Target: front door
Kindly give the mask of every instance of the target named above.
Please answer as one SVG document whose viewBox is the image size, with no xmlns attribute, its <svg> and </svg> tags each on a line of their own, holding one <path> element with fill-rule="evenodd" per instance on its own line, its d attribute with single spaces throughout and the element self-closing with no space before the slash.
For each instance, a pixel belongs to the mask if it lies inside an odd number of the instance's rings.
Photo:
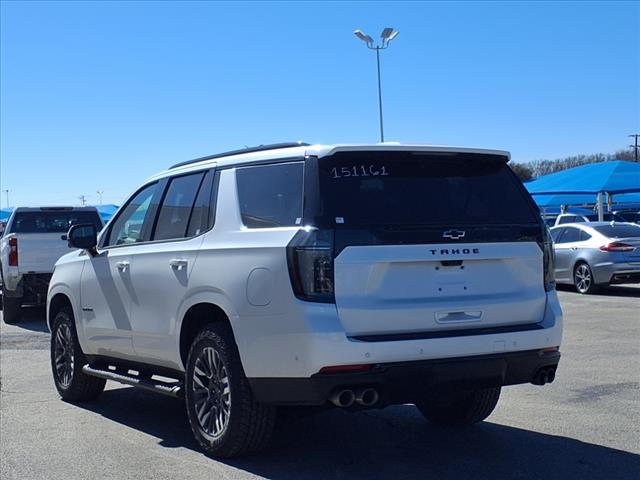
<svg viewBox="0 0 640 480">
<path fill-rule="evenodd" d="M 136 253 L 149 236 L 148 231 L 154 220 L 159 189 L 157 182 L 144 187 L 136 193 L 118 213 L 99 242 L 98 255 L 88 258 L 83 269 L 81 281 L 81 302 L 82 326 L 87 343 L 87 353 L 123 358 L 134 356 L 132 337 L 133 326 L 131 316 L 132 304 L 138 301 L 133 282 L 132 267 Z"/>
<path fill-rule="evenodd" d="M 133 292 L 131 282 L 130 265 L 132 260 L 131 249 L 136 247 L 126 247 L 114 249 L 104 250 L 98 255 L 87 260 L 82 273 L 81 290 L 82 324 L 84 328 L 88 346 L 88 353 L 117 357 L 126 357 L 133 354 L 130 313 Z"/>
</svg>

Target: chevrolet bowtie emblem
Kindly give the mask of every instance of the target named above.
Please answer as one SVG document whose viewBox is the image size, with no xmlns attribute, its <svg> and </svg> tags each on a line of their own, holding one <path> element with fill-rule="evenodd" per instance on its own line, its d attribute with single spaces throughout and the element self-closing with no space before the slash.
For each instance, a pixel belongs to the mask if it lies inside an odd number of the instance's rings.
<svg viewBox="0 0 640 480">
<path fill-rule="evenodd" d="M 464 238 L 466 232 L 465 231 L 453 230 L 448 230 L 443 233 L 443 238 L 449 238 L 454 240 L 458 240 L 459 239 Z"/>
</svg>

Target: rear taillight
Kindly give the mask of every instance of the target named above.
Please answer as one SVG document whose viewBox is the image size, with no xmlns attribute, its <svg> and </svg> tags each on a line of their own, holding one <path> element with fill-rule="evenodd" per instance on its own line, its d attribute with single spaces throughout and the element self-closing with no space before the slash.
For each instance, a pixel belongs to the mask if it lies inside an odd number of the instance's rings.
<svg viewBox="0 0 640 480">
<path fill-rule="evenodd" d="M 334 263 L 333 230 L 302 229 L 296 234 L 287 247 L 287 253 L 288 265 L 292 287 L 297 298 L 307 301 L 330 303 L 335 303 L 334 286 Z"/>
<path fill-rule="evenodd" d="M 8 254 L 8 265 L 14 267 L 18 266 L 18 240 L 16 237 L 8 238 L 8 245 L 9 249 Z"/>
<path fill-rule="evenodd" d="M 549 229 L 545 224 L 543 227 L 543 240 L 542 244 L 543 256 L 543 265 L 544 285 L 545 291 L 551 291 L 555 289 L 555 252 L 552 237 Z"/>
<path fill-rule="evenodd" d="M 606 252 L 629 252 L 635 250 L 634 246 L 623 243 L 613 242 L 599 247 L 599 250 Z"/>
</svg>

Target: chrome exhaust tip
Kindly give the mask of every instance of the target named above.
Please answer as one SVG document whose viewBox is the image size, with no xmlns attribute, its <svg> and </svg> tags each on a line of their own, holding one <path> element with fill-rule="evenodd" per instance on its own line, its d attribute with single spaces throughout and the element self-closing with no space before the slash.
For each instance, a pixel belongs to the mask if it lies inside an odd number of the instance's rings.
<svg viewBox="0 0 640 480">
<path fill-rule="evenodd" d="M 336 391 L 330 396 L 329 400 L 336 406 L 342 408 L 347 408 L 353 405 L 356 399 L 356 396 L 353 390 L 347 389 L 341 389 Z"/>
<path fill-rule="evenodd" d="M 359 390 L 356 395 L 355 400 L 359 405 L 366 407 L 370 407 L 374 405 L 378 402 L 379 398 L 379 394 L 375 389 L 371 388 L 364 388 L 366 389 Z"/>
</svg>

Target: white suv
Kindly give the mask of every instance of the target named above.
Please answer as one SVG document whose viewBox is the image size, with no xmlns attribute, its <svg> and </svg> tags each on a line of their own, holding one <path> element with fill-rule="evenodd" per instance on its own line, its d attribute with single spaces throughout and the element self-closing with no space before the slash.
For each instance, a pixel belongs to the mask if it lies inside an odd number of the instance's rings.
<svg viewBox="0 0 640 480">
<path fill-rule="evenodd" d="M 508 152 L 413 145 L 336 145 L 279 144 L 211 156 L 179 164 L 149 179 L 121 208 L 98 237 L 93 225 L 77 225 L 68 232 L 71 245 L 83 249 L 64 256 L 57 264 L 48 293 L 48 321 L 52 332 L 51 359 L 55 385 L 64 400 L 89 400 L 102 392 L 106 378 L 172 396 L 184 396 L 193 435 L 205 451 L 216 456 L 231 456 L 262 447 L 273 430 L 277 406 L 298 405 L 334 407 L 353 410 L 414 402 L 429 421 L 459 425 L 480 422 L 494 410 L 502 386 L 532 382 L 539 385 L 553 381 L 560 356 L 562 314 L 555 291 L 552 242 L 533 201 L 507 165 Z"/>
</svg>

